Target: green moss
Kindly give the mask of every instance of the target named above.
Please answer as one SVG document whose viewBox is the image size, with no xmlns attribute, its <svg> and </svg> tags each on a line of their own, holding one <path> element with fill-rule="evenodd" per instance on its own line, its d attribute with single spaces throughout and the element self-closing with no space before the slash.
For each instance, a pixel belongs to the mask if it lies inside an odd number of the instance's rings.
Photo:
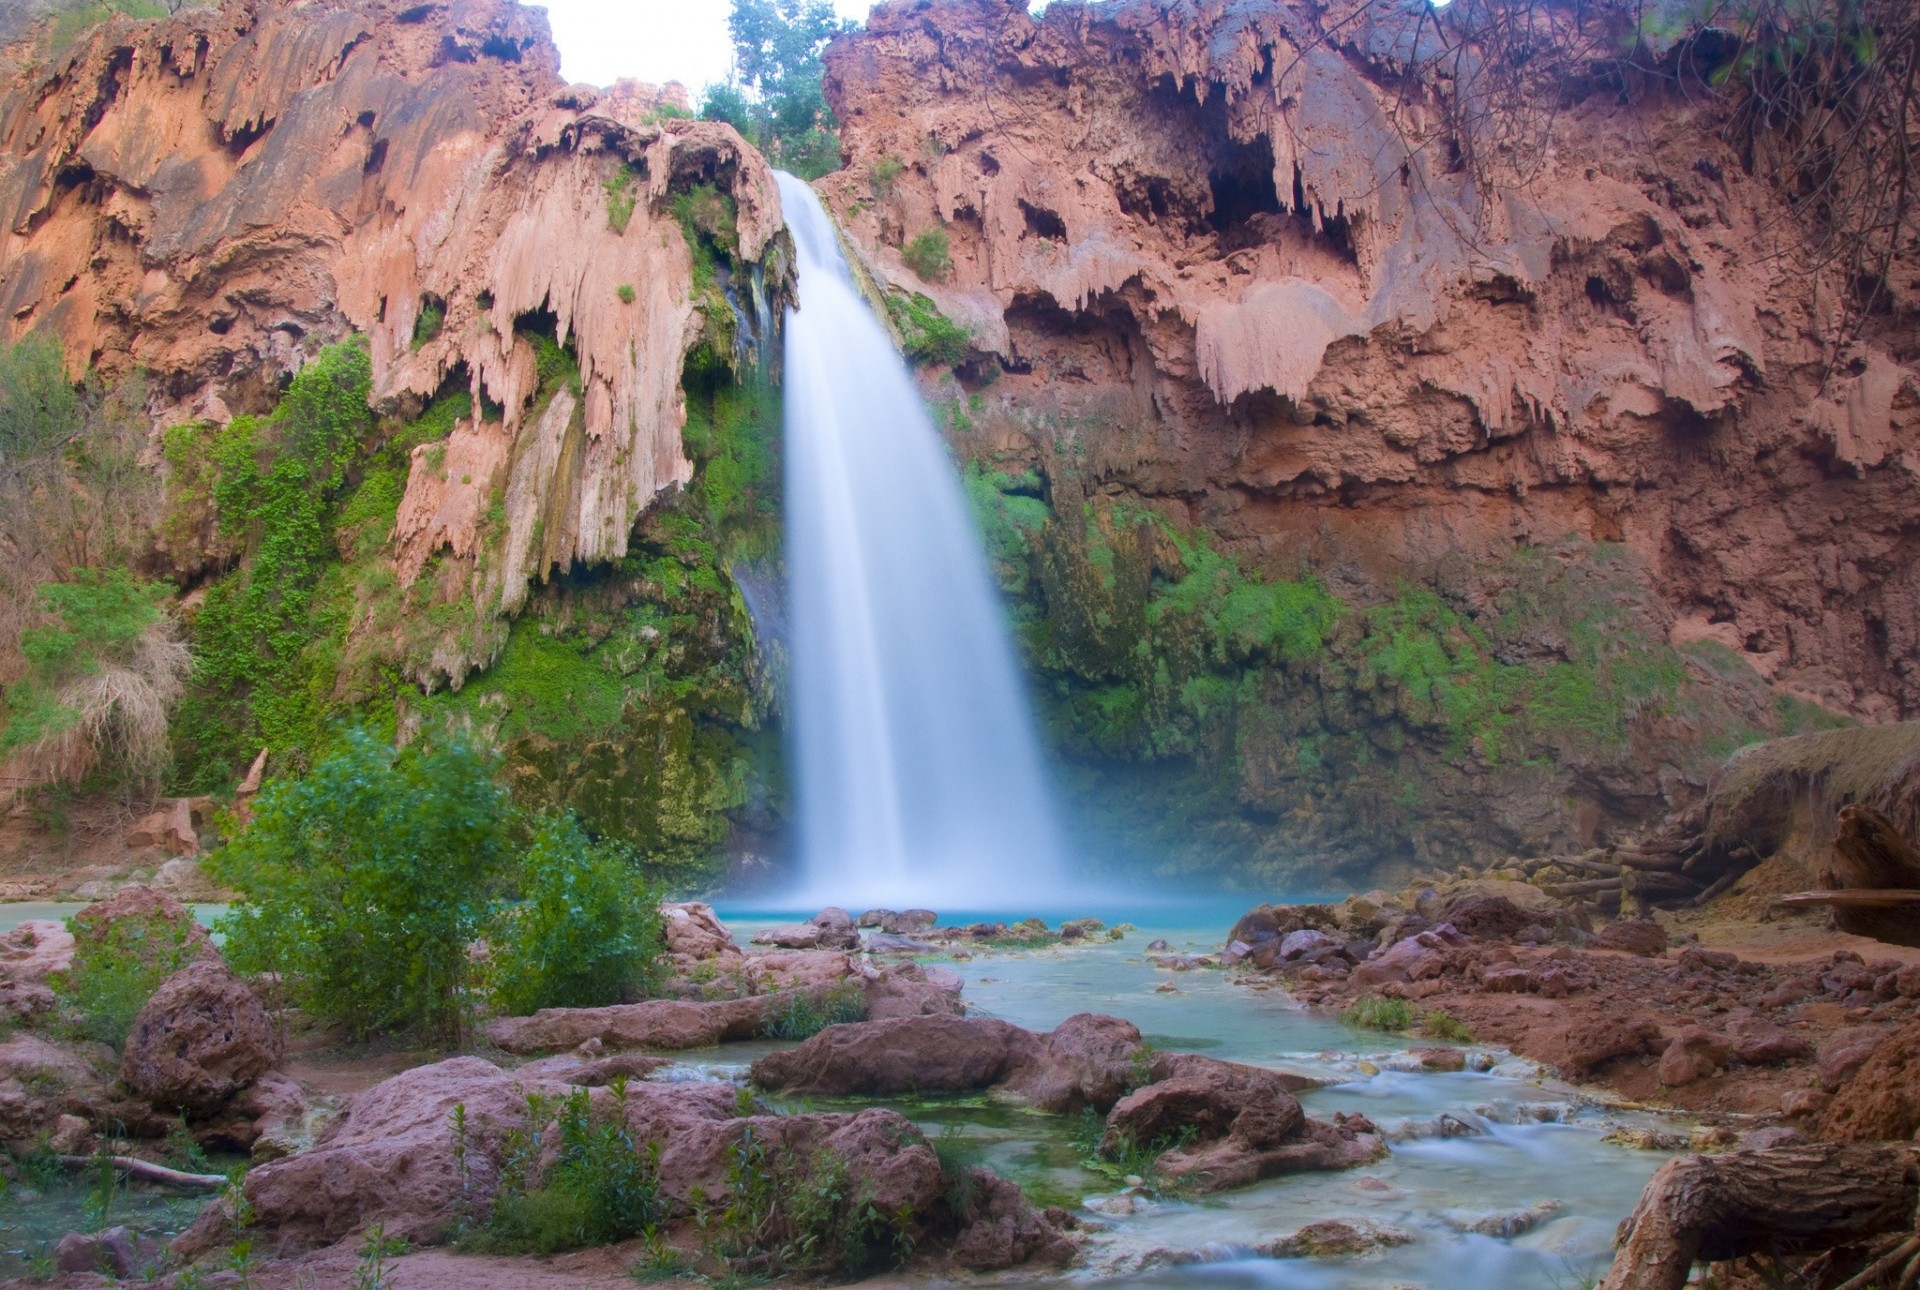
<svg viewBox="0 0 1920 1290">
<path fill-rule="evenodd" d="M 904 351 L 914 363 L 950 366 L 963 360 L 971 349 L 972 335 L 970 330 L 945 317 L 931 299 L 922 294 L 892 293 L 887 298 L 888 312 L 901 336 Z"/>
</svg>

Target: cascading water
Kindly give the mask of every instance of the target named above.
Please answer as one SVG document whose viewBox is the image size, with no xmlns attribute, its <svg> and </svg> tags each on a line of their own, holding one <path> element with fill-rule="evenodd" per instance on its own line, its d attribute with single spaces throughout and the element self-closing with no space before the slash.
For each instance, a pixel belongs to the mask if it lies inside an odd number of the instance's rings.
<svg viewBox="0 0 1920 1290">
<path fill-rule="evenodd" d="M 787 315 L 784 352 L 787 545 L 793 722 L 803 904 L 1040 908 L 1064 895 L 1060 848 L 1039 748 L 1004 617 L 954 468 L 899 355 L 854 284 L 829 215 L 806 183 L 782 173 L 777 179 L 797 253 L 799 308 Z"/>
</svg>

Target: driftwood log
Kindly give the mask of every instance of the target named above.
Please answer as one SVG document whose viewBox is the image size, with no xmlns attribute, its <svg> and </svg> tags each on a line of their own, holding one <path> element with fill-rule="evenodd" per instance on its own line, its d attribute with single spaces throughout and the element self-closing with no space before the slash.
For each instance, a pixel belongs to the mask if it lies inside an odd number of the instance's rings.
<svg viewBox="0 0 1920 1290">
<path fill-rule="evenodd" d="M 116 1170 L 148 1182 L 189 1190 L 204 1191 L 217 1191 L 229 1182 L 227 1176 L 216 1174 L 199 1174 L 180 1171 L 134 1157 L 114 1155 L 106 1158 Z M 55 1160 L 63 1166 L 76 1169 L 96 1167 L 102 1162 L 99 1156 L 57 1155 Z"/>
<path fill-rule="evenodd" d="M 1913 1230 L 1920 1177 L 1913 1148 L 1904 1144 L 1847 1144 L 1797 1142 L 1715 1156 L 1685 1156 L 1669 1162 L 1651 1178 L 1631 1216 L 1620 1227 L 1619 1250 L 1599 1290 L 1683 1290 L 1695 1261 L 1720 1262 L 1747 1256 L 1809 1254 Z"/>
</svg>

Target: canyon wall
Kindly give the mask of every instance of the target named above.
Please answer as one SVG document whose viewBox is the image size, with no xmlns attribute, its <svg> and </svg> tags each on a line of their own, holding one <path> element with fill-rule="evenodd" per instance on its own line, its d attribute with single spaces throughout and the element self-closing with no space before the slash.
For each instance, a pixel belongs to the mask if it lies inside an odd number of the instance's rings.
<svg viewBox="0 0 1920 1290">
<path fill-rule="evenodd" d="M 694 119 L 679 88 L 566 86 L 542 11 L 505 0 L 221 0 L 148 21 L 117 15 L 86 26 L 60 3 L 9 9 L 0 43 L 0 339 L 57 338 L 71 376 L 115 382 L 137 372 L 155 425 L 148 465 L 166 477 L 166 514 L 140 573 L 175 583 L 196 666 L 173 731 L 179 790 L 228 788 L 264 745 L 272 774 L 310 765 L 337 719 L 368 720 L 404 736 L 440 726 L 477 732 L 508 751 L 506 767 L 530 805 L 575 805 L 594 828 L 630 838 L 659 866 L 702 870 L 754 780 L 765 695 L 733 569 L 765 553 L 771 470 L 769 398 L 740 382 L 768 337 L 751 335 L 754 301 L 776 310 L 791 291 L 790 250 L 770 169 L 730 126 Z"/>
<path fill-rule="evenodd" d="M 1002 561 L 1060 742 L 1122 799 L 1152 783 L 1141 765 L 1211 767 L 1187 783 L 1235 821 L 1198 848 L 1252 855 L 1273 874 L 1606 841 L 1684 799 L 1728 746 L 1832 713 L 1875 722 L 1920 713 L 1920 505 L 1914 259 L 1906 256 L 1861 339 L 1841 343 L 1845 300 L 1815 286 L 1781 196 L 1745 171 L 1719 98 L 1657 71 L 1634 82 L 1608 59 L 1675 57 L 1686 29 L 1640 51 L 1625 7 L 1586 6 L 1577 37 L 1601 55 L 1491 106 L 1474 138 L 1443 110 L 1468 92 L 1459 64 L 1435 57 L 1447 11 L 1389 3 L 1056 5 L 1036 18 L 1017 0 L 899 0 L 829 53 L 828 85 L 851 165 L 819 184 L 889 290 L 971 332 L 967 355 L 926 375 L 962 453 L 980 465 L 989 528 L 1012 515 Z M 1205 659 L 1154 658 L 1194 576 L 1194 542 L 1230 555 L 1258 582 L 1297 589 L 1327 628 L 1256 659 L 1222 633 Z M 1220 582 L 1197 628 L 1219 630 L 1236 588 Z M 1132 611 L 1141 649 L 1099 635 Z M 946 237 L 951 269 L 925 258 L 934 230 Z M 1531 20 L 1573 26 L 1572 10 L 1533 9 Z M 1242 691 L 1202 702 L 1196 683 Z"/>
</svg>

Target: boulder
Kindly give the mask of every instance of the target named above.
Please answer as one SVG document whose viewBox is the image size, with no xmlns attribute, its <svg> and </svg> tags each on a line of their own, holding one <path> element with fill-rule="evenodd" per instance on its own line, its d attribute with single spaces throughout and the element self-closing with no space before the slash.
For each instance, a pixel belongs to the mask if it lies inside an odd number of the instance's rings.
<svg viewBox="0 0 1920 1290">
<path fill-rule="evenodd" d="M 486 1037 L 509 1053 L 528 1054 L 568 1050 L 596 1038 L 607 1048 L 645 1048 L 676 1050 L 710 1047 L 729 1040 L 749 1039 L 758 1035 L 772 995 L 709 1002 L 656 1000 L 594 1008 L 545 1008 L 528 1017 L 496 1018 L 485 1026 Z"/>
<path fill-rule="evenodd" d="M 202 1114 L 213 1112 L 275 1065 L 280 1054 L 280 1042 L 268 1014 L 253 990 L 216 961 L 199 961 L 191 964 L 163 981 L 139 1012 L 122 1051 L 121 1081 L 129 1090 L 162 1108 Z"/>
<path fill-rule="evenodd" d="M 529 1127 L 529 1093 L 551 1098 L 567 1093 L 573 1073 L 552 1062 L 505 1071 L 479 1058 L 461 1057 L 402 1073 L 358 1095 L 331 1135 L 302 1153 L 256 1166 L 244 1183 L 256 1240 L 282 1254 L 327 1245 L 379 1222 L 390 1237 L 429 1246 L 445 1238 L 466 1204 L 484 1210 L 500 1184 L 509 1132 Z M 806 1176 L 823 1161 L 845 1170 L 876 1210 L 904 1224 L 920 1248 L 944 1241 L 958 1230 L 952 1258 L 962 1267 L 995 1268 L 1037 1257 L 1062 1258 L 1062 1238 L 1011 1186 L 980 1172 L 963 1212 L 948 1202 L 956 1192 L 934 1152 L 914 1124 L 891 1110 L 741 1117 L 732 1086 L 701 1082 L 663 1084 L 636 1082 L 626 1087 L 623 1103 L 606 1087 L 587 1088 L 593 1115 L 623 1112 L 632 1139 L 657 1149 L 659 1185 L 670 1219 L 686 1217 L 698 1206 L 726 1204 L 737 1179 L 738 1147 L 749 1138 L 765 1149 L 755 1156 L 772 1175 L 775 1204 L 804 1193 Z M 214 1205 L 175 1244 L 176 1253 L 191 1260 L 235 1235 L 229 1207 Z M 456 1106 L 465 1126 L 459 1154 L 450 1136 Z"/>
<path fill-rule="evenodd" d="M 895 935 L 911 935 L 928 930 L 936 925 L 938 917 L 934 911 L 925 909 L 912 909 L 895 913 L 889 913 L 880 920 L 879 927 L 881 931 Z"/>
<path fill-rule="evenodd" d="M 199 840 L 192 816 L 192 808 L 188 798 L 175 798 L 169 800 L 159 809 L 142 818 L 129 829 L 125 839 L 128 847 L 138 849 L 157 847 L 172 856 L 181 857 L 193 856 L 199 852 Z"/>
<path fill-rule="evenodd" d="M 1709 1077 L 1726 1066 L 1732 1055 L 1733 1043 L 1726 1035 L 1698 1027 L 1690 1027 L 1680 1031 L 1668 1044 L 1660 1059 L 1658 1073 L 1660 1082 L 1672 1088 L 1679 1088 Z"/>
<path fill-rule="evenodd" d="M 1733 1040 L 1733 1059 L 1741 1064 L 1755 1066 L 1776 1066 L 1809 1059 L 1814 1055 L 1814 1047 L 1807 1039 L 1781 1027 L 1758 1021 L 1748 1020 L 1729 1025 Z"/>
<path fill-rule="evenodd" d="M 101 944 L 114 924 L 130 919 L 166 924 L 180 932 L 191 956 L 216 960 L 219 956 L 207 933 L 177 898 L 149 886 L 131 885 L 121 888 L 108 897 L 90 904 L 72 917 L 71 928 L 76 940 L 76 952 L 84 946 Z"/>
<path fill-rule="evenodd" d="M 1620 951 L 1643 957 L 1657 957 L 1668 948 L 1668 939 L 1665 929 L 1652 920 L 1618 920 L 1601 929 L 1594 938 L 1590 946 L 1595 949 Z"/>
<path fill-rule="evenodd" d="M 1310 952 L 1327 947 L 1341 947 L 1345 944 L 1342 939 L 1317 929 L 1301 929 L 1284 935 L 1281 939 L 1278 957 L 1285 962 L 1306 957 Z"/>
<path fill-rule="evenodd" d="M 111 1050 L 102 1045 L 57 1042 L 27 1031 L 17 1031 L 0 1042 L 0 1142 L 23 1148 L 55 1125 L 70 1103 L 95 1101 L 106 1092 L 100 1068 L 112 1058 Z"/>
<path fill-rule="evenodd" d="M 1395 943 L 1354 968 L 1349 979 L 1360 990 L 1372 990 L 1391 983 L 1400 983 L 1434 977 L 1444 971 L 1447 961 L 1444 952 L 1432 945 L 1423 943 L 1421 938 L 1433 934 L 1422 934 Z"/>
<path fill-rule="evenodd" d="M 1196 1141 L 1208 1141 L 1236 1134 L 1255 1146 L 1273 1145 L 1296 1135 L 1306 1121 L 1299 1103 L 1275 1072 L 1224 1062 L 1217 1062 L 1147 1085 L 1122 1097 L 1108 1114 L 1100 1150 L 1111 1155 L 1127 1144 L 1153 1145 L 1190 1132 Z"/>
<path fill-rule="evenodd" d="M 1920 1129 L 1920 1022 L 1910 1022 L 1899 1029 L 1884 1033 L 1855 1071 L 1840 1086 L 1820 1120 L 1820 1137 L 1836 1141 L 1910 1140 Z"/>
<path fill-rule="evenodd" d="M 186 903 L 206 903 L 217 902 L 229 896 L 210 879 L 197 859 L 174 858 L 161 865 L 151 882 L 153 888 Z"/>
<path fill-rule="evenodd" d="M 27 920 L 0 936 L 0 1021 L 23 1020 L 52 1010 L 56 1001 L 47 980 L 52 973 L 65 971 L 71 964 L 75 944 L 73 936 L 62 923 L 51 920 Z"/>
<path fill-rule="evenodd" d="M 1241 1120 L 1226 1137 L 1164 1152 L 1156 1159 L 1155 1170 L 1162 1176 L 1196 1192 L 1209 1192 L 1245 1185 L 1267 1178 L 1302 1172 L 1347 1169 L 1377 1161 L 1388 1153 L 1385 1141 L 1365 1117 L 1337 1114 L 1332 1122 L 1307 1119 L 1295 1134 L 1280 1135 L 1274 1132 L 1279 1121 L 1267 1116 L 1254 1118 L 1243 1135 Z"/>
<path fill-rule="evenodd" d="M 690 963 L 737 955 L 741 953 L 732 935 L 718 918 L 711 906 L 700 902 L 673 902 L 661 904 L 667 952 L 676 956 L 684 956 Z"/>
<path fill-rule="evenodd" d="M 987 1018 L 952 1016 L 919 1016 L 828 1027 L 793 1049 L 764 1056 L 753 1063 L 750 1074 L 752 1082 L 771 1091 L 810 1096 L 888 1096 L 916 1092 L 968 1092 L 994 1087 L 1006 1080 L 1041 1048 L 1041 1037 L 1006 1022 Z"/>
<path fill-rule="evenodd" d="M 1444 902 L 1441 913 L 1441 920 L 1454 926 L 1458 931 L 1475 940 L 1512 940 L 1523 930 L 1533 927 L 1539 920 L 1504 896 L 1475 892 Z"/>
<path fill-rule="evenodd" d="M 1145 1052 L 1140 1032 L 1133 1023 L 1112 1016 L 1084 1013 L 1069 1017 L 1051 1032 L 1034 1037 L 1042 1042 L 1028 1051 L 1027 1060 L 1011 1073 L 1002 1090 L 1040 1109 L 1058 1112 L 1077 1112 L 1088 1105 L 1104 1113 L 1134 1084 L 1142 1081 L 1141 1059 Z"/>
<path fill-rule="evenodd" d="M 1280 905 L 1262 904 L 1241 917 L 1228 934 L 1228 942 L 1240 941 L 1254 950 L 1266 942 L 1277 940 L 1292 932 L 1303 929 L 1331 930 L 1336 926 L 1333 907 L 1321 904 L 1309 905 Z"/>
<path fill-rule="evenodd" d="M 862 978 L 867 1020 L 928 1015 L 959 1015 L 965 1010 L 961 998 L 964 983 L 961 977 L 951 969 L 935 965 L 927 966 L 909 962 L 868 970 Z"/>
<path fill-rule="evenodd" d="M 51 1253 L 55 1270 L 64 1273 L 95 1273 L 121 1280 L 137 1279 L 159 1268 L 164 1252 L 159 1243 L 147 1237 L 136 1235 L 126 1226 L 115 1226 L 96 1233 L 69 1232 L 56 1242 Z"/>
<path fill-rule="evenodd" d="M 847 911 L 830 906 L 806 922 L 781 925 L 762 930 L 751 938 L 753 943 L 797 950 L 851 950 L 859 948 L 859 931 Z"/>
<path fill-rule="evenodd" d="M 1663 1050 L 1661 1028 L 1654 1019 L 1643 1014 L 1621 1014 L 1603 1011 L 1576 1015 L 1569 1020 L 1530 1031 L 1517 1046 L 1526 1056 L 1558 1069 L 1565 1078 L 1582 1081 L 1608 1062 L 1624 1057 L 1646 1055 Z"/>
<path fill-rule="evenodd" d="M 1016 1184 L 984 1168 L 973 1168 L 963 1189 L 968 1200 L 959 1218 L 963 1225 L 951 1248 L 950 1257 L 959 1266 L 976 1271 L 993 1271 L 1029 1264 L 1063 1267 L 1072 1261 L 1078 1247 L 1043 1214 L 1035 1211 Z"/>
<path fill-rule="evenodd" d="M 1883 1026 L 1855 1026 L 1834 1031 L 1819 1048 L 1817 1062 L 1819 1085 L 1829 1093 L 1836 1092 L 1862 1068 L 1889 1032 Z"/>
<path fill-rule="evenodd" d="M 1410 1244 L 1415 1238 L 1411 1233 L 1368 1219 L 1323 1219 L 1309 1224 L 1288 1235 L 1256 1246 L 1256 1253 L 1269 1258 L 1327 1258 L 1365 1253 L 1375 1249 Z"/>
</svg>

